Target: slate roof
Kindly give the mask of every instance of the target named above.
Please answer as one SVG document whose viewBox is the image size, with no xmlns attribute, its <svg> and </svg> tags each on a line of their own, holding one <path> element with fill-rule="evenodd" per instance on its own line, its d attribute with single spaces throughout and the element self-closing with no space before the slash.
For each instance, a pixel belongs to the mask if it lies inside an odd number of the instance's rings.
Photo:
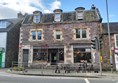
<svg viewBox="0 0 118 83">
<path fill-rule="evenodd" d="M 117 33 L 118 35 L 118 22 L 111 22 L 113 23 L 109 23 L 110 33 L 112 34 L 116 34 Z M 103 23 L 103 34 L 108 34 L 108 32 L 107 23 Z"/>
<path fill-rule="evenodd" d="M 84 10 L 84 19 L 82 20 L 78 20 L 84 22 L 98 21 L 102 21 L 102 19 L 100 15 L 99 11 L 96 7 L 96 9 L 92 10 L 94 9 L 86 10 Z M 72 22 L 76 21 L 76 12 L 74 11 L 70 12 L 62 12 L 62 19 L 61 23 L 68 22 Z M 41 22 L 38 24 L 42 23 L 46 23 L 44 24 L 49 23 L 54 23 L 54 13 L 48 13 L 46 14 L 42 14 L 41 18 Z M 33 23 L 33 14 L 28 15 L 26 16 L 24 22 L 23 20 L 23 24 L 29 24 Z"/>
<path fill-rule="evenodd" d="M 10 22 L 10 25 L 5 28 L 0 28 L 0 32 L 7 32 L 14 27 L 22 22 L 23 19 L 21 18 L 15 18 L 11 19 L 0 19 L 0 21 L 6 21 Z"/>
</svg>

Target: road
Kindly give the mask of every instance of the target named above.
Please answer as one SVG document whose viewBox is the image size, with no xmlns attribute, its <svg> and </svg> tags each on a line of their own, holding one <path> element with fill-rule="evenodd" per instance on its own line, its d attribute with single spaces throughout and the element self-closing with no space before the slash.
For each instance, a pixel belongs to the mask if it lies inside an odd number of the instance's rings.
<svg viewBox="0 0 118 83">
<path fill-rule="evenodd" d="M 2 72 L 0 72 L 0 83 L 118 83 L 118 78 L 114 78 L 110 77 L 111 78 L 87 78 L 73 77 L 54 77 L 40 76 L 30 76 L 18 75 Z"/>
</svg>

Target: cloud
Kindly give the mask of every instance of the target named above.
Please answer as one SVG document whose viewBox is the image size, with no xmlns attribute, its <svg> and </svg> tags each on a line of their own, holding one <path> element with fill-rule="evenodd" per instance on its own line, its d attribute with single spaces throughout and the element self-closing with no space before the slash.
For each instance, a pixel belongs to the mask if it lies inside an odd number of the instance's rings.
<svg viewBox="0 0 118 83">
<path fill-rule="evenodd" d="M 14 10 L 6 7 L 0 7 L 0 13 L 1 11 L 0 15 L 0 19 L 13 18 L 17 16 L 17 11 Z"/>
<path fill-rule="evenodd" d="M 116 16 L 114 14 L 110 14 L 109 17 L 110 18 L 114 18 Z"/>
<path fill-rule="evenodd" d="M 51 10 L 59 9 L 61 5 L 61 2 L 57 0 L 54 1 L 54 2 L 50 4 L 51 8 Z"/>
<path fill-rule="evenodd" d="M 48 3 L 45 3 L 44 5 L 44 1 L 46 2 L 46 0 L 5 0 L 0 0 L 0 13 L 1 11 L 0 15 L 0 19 L 3 18 L 1 19 L 6 18 L 10 17 L 8 18 L 16 17 L 17 13 L 20 12 L 27 13 L 31 13 L 36 10 L 38 10 L 45 13 L 50 13 L 55 9 L 56 9 L 60 8 L 61 4 L 61 2 L 57 0 L 53 0 L 52 2 Z"/>
</svg>

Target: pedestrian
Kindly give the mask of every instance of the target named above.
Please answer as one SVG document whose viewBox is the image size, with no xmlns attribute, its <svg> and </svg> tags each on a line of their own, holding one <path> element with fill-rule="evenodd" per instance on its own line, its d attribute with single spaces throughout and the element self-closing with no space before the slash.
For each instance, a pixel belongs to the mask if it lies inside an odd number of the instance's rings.
<svg viewBox="0 0 118 83">
<path fill-rule="evenodd" d="M 83 69 L 85 73 L 87 69 L 87 64 L 84 60 L 83 65 Z"/>
<path fill-rule="evenodd" d="M 60 73 L 60 68 L 58 64 L 55 69 L 55 73 Z"/>
</svg>

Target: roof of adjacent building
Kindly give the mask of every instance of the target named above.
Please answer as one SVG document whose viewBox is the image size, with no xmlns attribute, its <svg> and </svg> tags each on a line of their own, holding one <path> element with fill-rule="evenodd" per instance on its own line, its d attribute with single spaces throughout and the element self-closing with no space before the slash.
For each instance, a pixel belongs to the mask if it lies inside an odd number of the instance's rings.
<svg viewBox="0 0 118 83">
<path fill-rule="evenodd" d="M 5 21 L 9 22 L 9 25 L 5 28 L 0 28 L 0 32 L 7 32 L 14 27 L 20 24 L 21 24 L 21 23 L 23 19 L 24 18 L 14 18 L 10 19 L 0 19 L 0 21 Z"/>
<path fill-rule="evenodd" d="M 118 33 L 118 22 L 111 22 L 110 24 L 109 22 L 109 27 L 111 35 L 113 32 L 113 34 Z M 103 24 L 103 34 L 108 34 L 108 28 L 107 23 L 103 23 L 102 26 Z"/>
<path fill-rule="evenodd" d="M 77 20 L 81 22 L 85 22 L 100 21 L 101 23 L 102 19 L 101 16 L 99 12 L 98 8 L 95 7 L 95 9 L 90 8 L 92 9 L 89 10 L 84 10 L 83 18 L 84 17 L 82 20 Z M 75 22 L 77 21 L 76 18 L 76 11 L 71 11 L 73 12 L 61 12 L 62 16 L 61 15 L 62 21 L 58 23 L 62 23 Z M 46 14 L 42 14 L 41 17 L 41 22 L 38 24 L 42 23 L 46 23 L 44 24 L 49 23 L 54 23 L 54 14 L 56 13 L 44 13 Z M 23 24 L 32 24 L 33 22 L 33 14 L 29 14 L 31 15 L 27 14 L 24 21 L 23 20 Z"/>
</svg>

